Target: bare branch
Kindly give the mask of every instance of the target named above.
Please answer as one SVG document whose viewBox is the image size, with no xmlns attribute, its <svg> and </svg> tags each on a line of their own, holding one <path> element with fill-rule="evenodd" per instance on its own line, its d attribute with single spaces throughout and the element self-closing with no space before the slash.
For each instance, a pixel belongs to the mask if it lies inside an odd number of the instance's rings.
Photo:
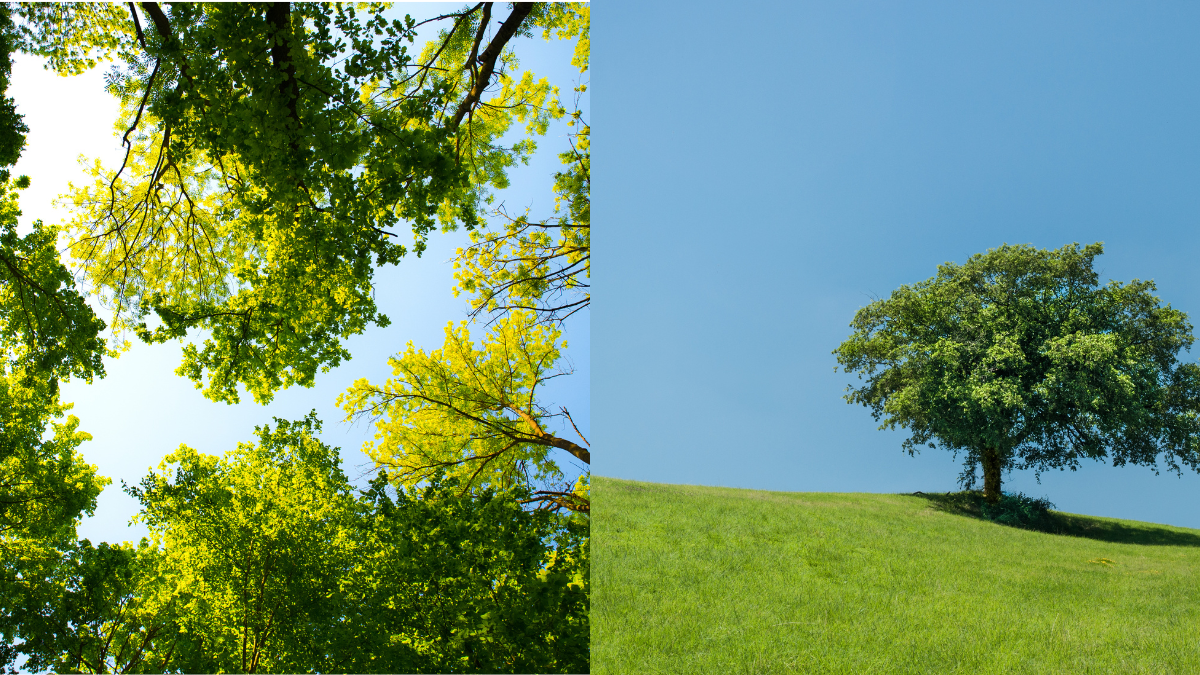
<svg viewBox="0 0 1200 675">
<path fill-rule="evenodd" d="M 143 49 L 146 50 L 147 46 L 142 28 L 133 2 L 128 3 L 135 27 L 138 40 Z"/>
<path fill-rule="evenodd" d="M 585 444 L 590 446 L 590 444 L 580 431 L 576 425 L 568 410 L 564 407 L 560 407 L 561 410 L 570 422 L 572 426 L 581 439 Z"/>
</svg>

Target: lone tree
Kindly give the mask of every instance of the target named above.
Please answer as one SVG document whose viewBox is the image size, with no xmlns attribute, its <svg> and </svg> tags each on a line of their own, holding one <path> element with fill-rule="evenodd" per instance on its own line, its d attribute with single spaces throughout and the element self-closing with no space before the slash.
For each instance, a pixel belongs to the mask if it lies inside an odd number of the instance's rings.
<svg viewBox="0 0 1200 675">
<path fill-rule="evenodd" d="M 855 333 L 834 352 L 844 371 L 856 373 L 866 384 L 847 388 L 846 401 L 866 405 L 883 428 L 907 427 L 912 433 L 902 446 L 912 455 L 924 444 L 967 454 L 960 480 L 965 488 L 973 487 L 977 466 L 983 466 L 985 500 L 994 503 L 1000 498 L 1002 472 L 1013 469 L 1077 468 L 1081 457 L 1157 467 L 1159 455 L 1178 475 L 1181 463 L 1200 471 L 1200 365 L 1178 361 L 1180 349 L 1189 349 L 1194 339 L 1185 313 L 1160 303 L 1152 281 L 1112 282 L 1100 288 L 1092 262 L 1104 249 L 1097 243 L 1084 247 L 1074 244 L 1054 251 L 1006 245 L 972 257 L 964 264 L 945 263 L 932 279 L 899 289 L 859 310 L 851 323 Z"/>
</svg>

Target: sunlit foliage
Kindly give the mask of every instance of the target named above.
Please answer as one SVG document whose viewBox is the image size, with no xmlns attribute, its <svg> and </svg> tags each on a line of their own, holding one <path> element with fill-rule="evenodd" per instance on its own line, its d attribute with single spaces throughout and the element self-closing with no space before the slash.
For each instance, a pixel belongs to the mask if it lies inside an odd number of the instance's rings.
<svg viewBox="0 0 1200 675">
<path fill-rule="evenodd" d="M 1101 287 L 1092 264 L 1104 250 L 1099 243 L 1051 250 L 1005 245 L 974 256 L 962 265 L 946 262 L 932 279 L 903 287 L 857 311 L 851 325 L 855 332 L 834 352 L 845 371 L 867 379 L 860 387 L 848 387 L 847 402 L 865 405 L 884 428 L 906 427 L 912 434 L 903 446 L 912 455 L 923 444 L 965 453 L 963 484 L 973 485 L 977 468 L 983 469 L 985 497 L 994 504 L 1000 497 L 1002 472 L 1016 468 L 1076 468 L 1082 459 L 1111 459 L 1114 465 L 1133 464 L 1155 466 L 1161 456 L 1167 467 L 1178 472 L 1182 464 L 1200 471 L 1200 365 L 1178 358 L 1195 341 L 1186 314 L 1161 303 L 1152 281 L 1111 282 Z"/>
<path fill-rule="evenodd" d="M 522 508 L 523 490 L 461 494 L 456 480 L 439 478 L 423 489 L 392 491 L 381 474 L 364 493 L 355 493 L 338 467 L 338 452 L 315 439 L 320 424 L 312 417 L 258 429 L 256 443 L 244 443 L 223 457 L 208 456 L 182 446 L 130 492 L 143 504 L 138 518 L 148 525 L 152 536 L 138 547 L 78 544 L 61 561 L 47 556 L 23 600 L 22 646 L 31 668 L 86 672 L 578 672 L 588 669 L 588 566 L 585 525 Z"/>
</svg>

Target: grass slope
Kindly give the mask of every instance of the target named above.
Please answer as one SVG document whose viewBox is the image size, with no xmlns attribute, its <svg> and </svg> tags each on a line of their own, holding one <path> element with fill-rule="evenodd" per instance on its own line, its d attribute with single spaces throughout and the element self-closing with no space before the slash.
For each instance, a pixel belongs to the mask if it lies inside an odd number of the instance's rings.
<svg viewBox="0 0 1200 675">
<path fill-rule="evenodd" d="M 1200 673 L 1200 531 L 1127 521 L 1058 514 L 1060 535 L 1022 530 L 983 521 L 944 497 L 866 494 L 790 493 L 644 483 L 594 477 L 592 663 L 594 673 L 932 673 Z"/>
</svg>

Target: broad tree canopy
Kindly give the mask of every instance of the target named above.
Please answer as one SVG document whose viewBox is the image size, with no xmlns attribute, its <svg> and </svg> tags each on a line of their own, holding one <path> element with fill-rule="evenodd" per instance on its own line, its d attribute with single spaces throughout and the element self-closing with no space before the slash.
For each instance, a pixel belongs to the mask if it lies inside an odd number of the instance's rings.
<svg viewBox="0 0 1200 675">
<path fill-rule="evenodd" d="M 311 387 L 315 373 L 350 358 L 343 340 L 389 319 L 376 310 L 374 268 L 396 263 L 409 252 L 401 237 L 410 228 L 414 253 L 421 254 L 428 234 L 439 227 L 475 229 L 483 223 L 496 189 L 508 187 L 507 170 L 530 157 L 550 121 L 568 115 L 554 86 L 519 66 L 513 44 L 524 36 L 576 38 L 575 66 L 587 70 L 588 10 L 583 5 L 514 3 L 506 15 L 492 17 L 492 3 L 480 3 L 429 20 L 446 26 L 422 51 L 414 48 L 419 23 L 410 18 L 387 20 L 381 4 L 264 3 L 130 5 L 20 5 L 22 49 L 45 57 L 61 73 L 78 73 L 109 57 L 119 64 L 109 73 L 109 91 L 121 98 L 124 159 L 118 167 L 93 166 L 93 183 L 71 189 L 70 252 L 88 283 L 113 310 L 113 326 L 131 328 L 148 343 L 183 338 L 196 328 L 212 335 L 201 344 L 187 345 L 181 371 L 215 400 L 237 402 L 239 384 L 262 403 L 293 383 Z M 587 282 L 587 216 L 579 208 L 586 185 L 588 128 L 578 128 L 555 190 L 569 205 L 570 218 L 537 224 L 518 216 L 506 237 L 482 237 L 472 249 L 489 251 L 481 266 L 476 255 L 462 273 L 463 290 L 505 303 L 525 305 L 524 288 L 541 283 L 574 290 Z M 514 125 L 524 126 L 523 138 L 511 144 L 501 140 Z M 568 312 L 576 299 L 540 309 Z M 498 272 L 493 270 L 489 245 L 501 252 Z"/>
<path fill-rule="evenodd" d="M 0 671 L 23 652 L 27 668 L 101 672 L 316 670 L 414 672 L 587 670 L 587 516 L 560 517 L 530 503 L 588 511 L 586 476 L 572 490 L 534 491 L 517 469 L 554 470 L 545 449 L 560 446 L 587 463 L 589 451 L 542 428 L 551 414 L 532 395 L 559 357 L 561 322 L 590 303 L 590 131 L 579 105 L 588 66 L 589 9 L 578 3 L 479 3 L 423 21 L 385 17 L 386 4 L 254 3 L 11 4 L 0 13 L 0 409 L 0 642 Z M 443 466 L 418 487 L 382 470 L 364 499 L 351 495 L 334 451 L 315 440 L 316 420 L 280 425 L 220 460 L 182 448 L 136 491 L 153 538 L 136 547 L 77 542 L 75 527 L 107 483 L 76 449 L 88 437 L 58 398 L 59 380 L 104 376 L 102 356 L 117 353 L 101 333 L 132 331 L 146 343 L 189 338 L 180 370 L 212 399 L 234 403 L 246 392 L 261 402 L 350 358 L 345 339 L 389 320 L 376 308 L 376 292 L 420 292 L 375 286 L 375 268 L 423 251 L 429 233 L 462 226 L 473 238 L 456 256 L 456 290 L 470 298 L 473 319 L 488 317 L 494 336 L 476 351 L 464 328 L 447 365 L 419 353 L 400 357 L 408 372 L 442 378 L 394 387 L 397 400 L 426 402 L 387 410 L 399 436 L 420 425 L 468 441 L 460 450 L 469 462 L 504 433 L 509 441 L 491 459 L 495 475 L 456 475 L 447 445 L 425 438 L 387 468 L 407 468 L 426 458 Z M 111 58 L 106 88 L 122 102 L 117 132 L 125 153 L 113 167 L 94 163 L 89 181 L 67 191 L 72 215 L 62 228 L 35 223 L 30 234 L 17 236 L 17 194 L 30 180 L 8 176 L 27 132 L 6 89 L 11 52 L 39 54 L 60 74 L 78 73 Z M 568 117 L 570 148 L 553 180 L 554 216 L 507 212 L 494 193 L 508 186 L 508 170 L 531 157 L 552 120 Z M 517 43 L 536 36 L 575 40 L 572 64 L 580 70 L 573 113 L 562 105 L 558 89 L 519 65 Z M 108 325 L 94 315 L 85 292 L 112 310 Z M 423 23 L 441 28 L 423 47 L 416 40 Z M 59 261 L 61 234 L 73 265 Z"/>
<path fill-rule="evenodd" d="M 1002 472 L 1015 468 L 1076 468 L 1082 458 L 1156 466 L 1159 458 L 1178 474 L 1181 464 L 1200 470 L 1200 366 L 1177 358 L 1194 340 L 1186 314 L 1161 303 L 1151 281 L 1111 282 L 1101 288 L 1092 264 L 1104 248 L 1098 243 L 1082 247 L 1075 243 L 1054 251 L 1006 245 L 972 257 L 964 264 L 945 263 L 932 279 L 900 289 L 858 311 L 851 324 L 855 333 L 834 352 L 844 371 L 858 374 L 865 384 L 848 388 L 847 401 L 867 406 L 883 428 L 905 427 L 912 433 L 903 446 L 912 455 L 922 444 L 966 453 L 962 484 L 972 486 L 977 466 L 983 466 L 985 498 L 999 500 Z"/>
<path fill-rule="evenodd" d="M 143 505 L 139 517 L 151 534 L 138 545 L 74 542 L 59 557 L 32 548 L 19 576 L 6 558 L 0 558 L 0 627 L 17 646 L 0 657 L 28 656 L 24 670 L 92 673 L 237 672 L 586 672 L 588 665 L 588 559 L 586 524 L 520 506 L 530 493 L 523 487 L 463 494 L 456 480 L 440 475 L 418 489 L 392 490 L 384 473 L 356 494 L 339 467 L 339 451 L 315 438 L 321 427 L 314 415 L 256 429 L 256 438 L 217 458 L 182 445 L 136 486 L 125 489 Z"/>
<path fill-rule="evenodd" d="M 588 518 L 550 513 L 549 506 L 588 512 L 586 475 L 570 489 L 533 491 L 528 470 L 562 478 L 545 453 L 557 446 L 588 463 L 590 451 L 543 428 L 553 414 L 534 398 L 536 386 L 557 374 L 562 321 L 590 303 L 590 131 L 579 105 L 588 66 L 589 8 L 579 3 L 476 3 L 425 21 L 385 17 L 386 4 L 255 3 L 22 4 L 0 10 L 0 429 L 0 673 L 22 653 L 26 668 L 90 672 L 340 671 L 433 672 L 577 672 L 588 668 Z M 190 338 L 180 370 L 212 399 L 235 403 L 244 392 L 261 402 L 350 358 L 345 339 L 388 321 L 375 304 L 376 287 L 375 268 L 422 251 L 430 232 L 462 226 L 472 241 L 456 255 L 456 292 L 470 297 L 472 319 L 486 317 L 493 331 L 476 350 L 465 328 L 449 334 L 445 350 L 399 356 L 395 383 L 355 393 L 387 413 L 385 466 L 366 494 L 356 497 L 338 468 L 338 452 L 318 442 L 316 418 L 260 429 L 259 440 L 217 459 L 182 447 L 132 493 L 152 536 L 137 547 L 77 541 L 75 528 L 107 482 L 76 450 L 88 437 L 57 397 L 60 379 L 104 377 L 102 356 L 117 353 L 100 333 L 131 330 L 147 343 Z M 61 74 L 78 73 L 111 58 L 106 88 L 122 102 L 117 132 L 125 152 L 117 166 L 92 165 L 91 179 L 65 195 L 74 214 L 62 228 L 36 223 L 26 236 L 17 236 L 17 193 L 30 179 L 9 177 L 27 131 L 6 88 L 12 52 L 39 54 Z M 569 147 L 554 178 L 554 216 L 511 213 L 495 201 L 510 168 L 529 159 L 551 121 L 569 116 Z M 576 106 L 569 114 L 552 84 L 519 66 L 517 42 L 536 35 L 575 40 Z M 94 316 L 86 292 L 113 311 L 109 325 Z M 423 48 L 415 42 L 423 23 L 442 28 Z M 75 269 L 59 261 L 61 234 Z"/>
</svg>

